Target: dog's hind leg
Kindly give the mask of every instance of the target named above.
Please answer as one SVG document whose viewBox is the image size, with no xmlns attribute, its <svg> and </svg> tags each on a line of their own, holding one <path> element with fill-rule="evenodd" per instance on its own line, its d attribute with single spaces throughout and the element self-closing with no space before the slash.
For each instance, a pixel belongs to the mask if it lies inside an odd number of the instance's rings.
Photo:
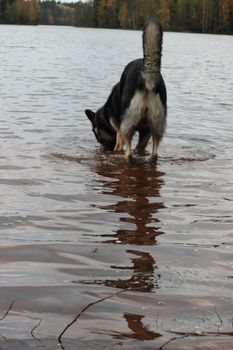
<svg viewBox="0 0 233 350">
<path fill-rule="evenodd" d="M 158 147 L 161 140 L 161 137 L 157 136 L 159 135 L 153 134 L 152 135 L 153 144 L 152 149 L 152 154 L 151 159 L 153 160 L 157 160 L 157 157 Z"/>
<path fill-rule="evenodd" d="M 151 132 L 150 131 L 144 132 L 146 131 L 139 130 L 139 138 L 138 142 L 136 146 L 136 151 L 140 153 L 146 152 L 145 151 L 151 136 Z"/>
</svg>

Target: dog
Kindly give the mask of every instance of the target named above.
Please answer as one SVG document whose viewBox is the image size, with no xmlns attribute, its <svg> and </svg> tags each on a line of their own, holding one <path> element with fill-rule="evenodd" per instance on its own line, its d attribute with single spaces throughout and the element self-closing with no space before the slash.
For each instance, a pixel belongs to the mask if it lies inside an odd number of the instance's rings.
<svg viewBox="0 0 233 350">
<path fill-rule="evenodd" d="M 166 128 L 167 106 L 167 99 L 166 86 L 161 73 L 162 40 L 163 36 L 163 31 L 160 23 L 155 20 L 149 20 L 145 26 L 143 32 L 143 58 L 132 61 L 125 68 L 118 83 L 113 88 L 106 102 L 96 113 L 89 109 L 84 110 L 86 115 L 92 124 L 92 129 L 98 142 L 108 149 L 116 151 L 121 151 L 125 145 L 125 157 L 128 162 L 132 152 L 131 147 L 131 140 L 137 130 L 139 134 L 139 139 L 136 148 L 139 151 L 145 151 L 149 141 L 152 137 L 152 159 L 157 159 L 157 152 L 159 144 L 163 137 Z"/>
</svg>

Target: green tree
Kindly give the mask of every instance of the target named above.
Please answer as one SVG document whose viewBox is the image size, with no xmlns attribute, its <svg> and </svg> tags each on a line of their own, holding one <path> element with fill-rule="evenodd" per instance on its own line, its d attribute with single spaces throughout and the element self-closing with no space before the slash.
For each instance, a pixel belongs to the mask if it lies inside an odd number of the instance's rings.
<svg viewBox="0 0 233 350">
<path fill-rule="evenodd" d="M 117 4 L 117 1 L 115 0 L 106 0 L 106 15 L 107 13 L 106 20 L 106 26 L 109 28 L 117 28 L 118 24 Z"/>
<path fill-rule="evenodd" d="M 5 21 L 6 23 L 11 24 L 15 23 L 16 16 L 15 12 L 15 8 L 14 3 L 11 4 L 8 2 L 7 1 L 4 13 Z"/>
<path fill-rule="evenodd" d="M 95 26 L 94 25 L 94 18 L 93 20 L 94 13 L 94 9 L 91 2 L 84 3 L 80 1 L 75 5 L 75 17 L 74 21 L 76 26 L 89 27 Z"/>
<path fill-rule="evenodd" d="M 171 30 L 176 30 L 176 29 L 178 25 L 178 15 L 177 10 L 178 4 L 178 0 L 170 0 L 170 26 L 169 26 Z"/>
<path fill-rule="evenodd" d="M 97 11 L 98 15 L 97 19 L 98 17 L 98 26 L 101 27 L 106 27 L 106 19 L 107 15 L 106 8 L 106 0 L 100 0 L 98 6 Z"/>
</svg>

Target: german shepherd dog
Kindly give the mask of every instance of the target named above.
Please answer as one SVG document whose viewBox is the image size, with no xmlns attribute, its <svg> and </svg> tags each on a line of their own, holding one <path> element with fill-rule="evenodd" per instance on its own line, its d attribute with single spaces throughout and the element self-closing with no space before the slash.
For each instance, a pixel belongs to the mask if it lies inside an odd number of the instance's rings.
<svg viewBox="0 0 233 350">
<path fill-rule="evenodd" d="M 145 151 L 151 137 L 153 142 L 152 151 L 152 158 L 156 160 L 158 146 L 164 134 L 166 126 L 167 102 L 166 86 L 162 77 L 161 72 L 162 39 L 163 33 L 161 25 L 156 20 L 150 20 L 146 25 L 143 32 L 143 59 L 137 59 L 129 63 L 125 68 L 118 83 L 113 88 L 105 104 L 95 113 L 89 109 L 85 110 L 86 115 L 92 123 L 92 128 L 98 142 L 107 149 L 119 151 L 126 147 L 125 156 L 126 160 L 129 160 L 131 153 L 131 141 L 135 132 L 139 131 L 139 139 L 136 148 L 139 151 Z"/>
</svg>

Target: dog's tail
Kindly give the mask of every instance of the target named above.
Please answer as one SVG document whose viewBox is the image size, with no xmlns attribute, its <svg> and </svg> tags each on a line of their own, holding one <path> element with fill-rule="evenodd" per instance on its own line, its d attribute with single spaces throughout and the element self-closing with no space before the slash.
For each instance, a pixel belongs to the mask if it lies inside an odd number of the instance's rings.
<svg viewBox="0 0 233 350">
<path fill-rule="evenodd" d="M 163 31 L 161 25 L 157 21 L 153 20 L 149 20 L 144 29 L 143 34 L 143 74 L 145 82 L 147 89 L 152 90 L 161 79 L 160 67 L 161 68 L 162 44 Z"/>
</svg>

